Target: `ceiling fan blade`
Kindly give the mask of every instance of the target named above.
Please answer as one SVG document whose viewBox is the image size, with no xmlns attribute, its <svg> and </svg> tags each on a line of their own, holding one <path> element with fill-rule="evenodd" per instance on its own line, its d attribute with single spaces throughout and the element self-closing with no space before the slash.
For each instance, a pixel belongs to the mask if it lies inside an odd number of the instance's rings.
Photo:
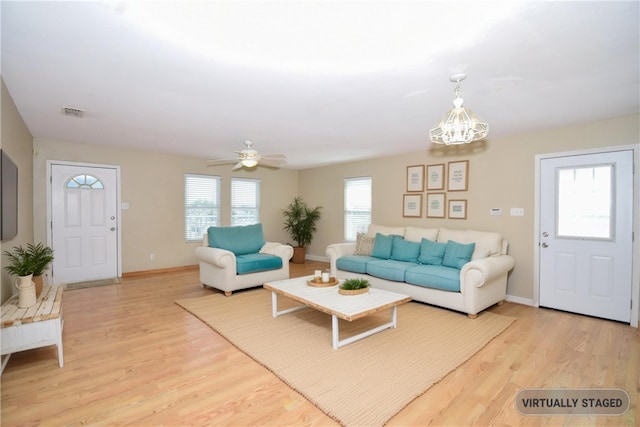
<svg viewBox="0 0 640 427">
<path fill-rule="evenodd" d="M 215 166 L 220 165 L 231 164 L 236 162 L 239 160 L 236 158 L 229 158 L 227 159 L 216 159 L 208 160 L 207 162 L 207 166 Z"/>
<path fill-rule="evenodd" d="M 287 163 L 285 159 L 280 158 L 280 159 L 263 158 L 259 161 L 259 165 L 264 166 L 277 168 Z"/>
<path fill-rule="evenodd" d="M 242 168 L 243 166 L 242 162 L 241 161 L 237 163 L 232 169 L 233 171 L 234 169 L 234 171 Z"/>
<path fill-rule="evenodd" d="M 286 159 L 286 155 L 282 154 L 267 154 L 265 155 L 261 155 L 261 158 L 274 159 Z"/>
</svg>

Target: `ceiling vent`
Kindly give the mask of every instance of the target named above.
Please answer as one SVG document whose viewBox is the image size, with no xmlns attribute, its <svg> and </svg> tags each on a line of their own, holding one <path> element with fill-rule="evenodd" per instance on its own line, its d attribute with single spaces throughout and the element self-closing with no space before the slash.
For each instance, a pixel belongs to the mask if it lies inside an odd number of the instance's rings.
<svg viewBox="0 0 640 427">
<path fill-rule="evenodd" d="M 83 118 L 85 111 L 81 109 L 70 107 L 62 107 L 62 114 L 67 116 L 79 118 Z"/>
</svg>

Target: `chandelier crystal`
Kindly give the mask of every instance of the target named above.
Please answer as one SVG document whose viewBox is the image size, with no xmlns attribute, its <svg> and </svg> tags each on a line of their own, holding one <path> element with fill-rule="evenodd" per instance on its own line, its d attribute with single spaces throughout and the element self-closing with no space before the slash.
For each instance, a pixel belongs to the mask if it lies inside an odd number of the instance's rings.
<svg viewBox="0 0 640 427">
<path fill-rule="evenodd" d="M 460 96 L 460 82 L 466 78 L 466 74 L 455 74 L 450 77 L 450 81 L 456 82 L 455 93 L 455 98 L 453 102 L 454 108 L 446 113 L 438 124 L 434 128 L 430 130 L 430 138 L 432 142 L 439 144 L 451 145 L 464 144 L 479 140 L 484 138 L 488 135 L 489 125 L 477 116 L 474 112 L 467 108 L 463 107 L 464 100 Z"/>
</svg>

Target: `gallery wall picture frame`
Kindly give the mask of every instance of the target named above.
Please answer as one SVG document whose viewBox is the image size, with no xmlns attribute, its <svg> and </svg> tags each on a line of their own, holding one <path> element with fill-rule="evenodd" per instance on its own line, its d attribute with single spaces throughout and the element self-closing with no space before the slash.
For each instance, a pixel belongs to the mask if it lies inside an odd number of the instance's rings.
<svg viewBox="0 0 640 427">
<path fill-rule="evenodd" d="M 446 193 L 428 193 L 427 197 L 426 218 L 445 218 L 446 214 Z"/>
<path fill-rule="evenodd" d="M 422 194 L 403 194 L 403 217 L 413 217 L 418 218 L 422 217 Z"/>
<path fill-rule="evenodd" d="M 463 161 L 448 162 L 448 191 L 468 191 L 468 179 L 469 163 L 468 159 Z"/>
<path fill-rule="evenodd" d="M 457 199 L 449 200 L 448 219 L 467 219 L 467 200 Z"/>
<path fill-rule="evenodd" d="M 445 164 L 433 164 L 431 165 L 427 165 L 426 180 L 427 186 L 427 191 L 438 190 L 445 190 L 444 186 Z"/>
<path fill-rule="evenodd" d="M 406 181 L 406 192 L 424 192 L 424 165 L 413 165 L 411 166 L 407 166 Z"/>
</svg>

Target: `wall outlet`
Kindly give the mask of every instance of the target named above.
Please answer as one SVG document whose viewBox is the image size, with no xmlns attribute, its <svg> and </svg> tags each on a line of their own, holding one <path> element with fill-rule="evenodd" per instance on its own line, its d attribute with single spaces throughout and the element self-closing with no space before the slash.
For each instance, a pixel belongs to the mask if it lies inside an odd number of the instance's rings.
<svg viewBox="0 0 640 427">
<path fill-rule="evenodd" d="M 150 256 L 150 261 L 155 261 L 155 253 L 151 253 Z"/>
</svg>

